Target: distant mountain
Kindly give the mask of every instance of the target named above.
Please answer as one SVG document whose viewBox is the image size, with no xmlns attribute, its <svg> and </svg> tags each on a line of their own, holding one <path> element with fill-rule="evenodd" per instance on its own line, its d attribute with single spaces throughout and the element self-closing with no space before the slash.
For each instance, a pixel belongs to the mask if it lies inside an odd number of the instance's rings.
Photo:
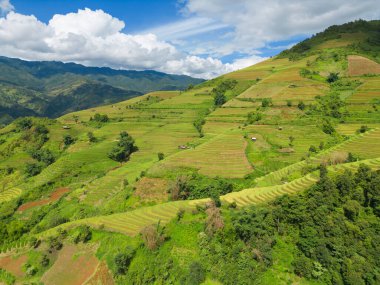
<svg viewBox="0 0 380 285">
<path fill-rule="evenodd" d="M 190 84 L 198 84 L 204 80 L 181 75 L 172 75 L 150 70 L 146 71 L 116 70 L 110 68 L 86 67 L 80 64 L 56 62 L 34 62 L 4 57 L 0 57 L 0 124 L 21 116 L 40 116 L 57 117 L 66 113 L 95 106 L 122 101 L 151 91 L 184 89 Z"/>
</svg>

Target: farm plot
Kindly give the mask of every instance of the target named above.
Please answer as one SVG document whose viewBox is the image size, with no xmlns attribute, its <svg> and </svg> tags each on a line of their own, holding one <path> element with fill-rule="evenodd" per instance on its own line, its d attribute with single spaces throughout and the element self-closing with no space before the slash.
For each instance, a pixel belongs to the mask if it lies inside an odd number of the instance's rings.
<svg viewBox="0 0 380 285">
<path fill-rule="evenodd" d="M 22 194 L 22 190 L 18 188 L 13 188 L 0 192 L 0 203 L 6 202 L 16 198 L 20 196 Z"/>
<path fill-rule="evenodd" d="M 239 206 L 244 206 L 263 203 L 273 200 L 277 197 L 286 194 L 292 194 L 306 190 L 308 188 L 318 181 L 319 177 L 317 172 L 311 173 L 301 178 L 297 179 L 285 184 L 265 187 L 258 187 L 249 189 L 245 189 L 241 191 L 230 193 L 220 197 L 223 202 L 231 203 L 235 202 Z M 360 161 L 352 163 L 342 164 L 329 167 L 328 170 L 332 172 L 341 172 L 345 170 L 355 171 L 361 164 L 367 165 L 373 169 L 380 169 L 380 158 L 375 158 L 377 159 L 372 159 Z"/>
<path fill-rule="evenodd" d="M 81 198 L 82 202 L 96 205 L 100 205 L 107 198 L 121 191 L 124 187 L 124 180 L 133 181 L 140 176 L 141 172 L 149 169 L 158 160 L 157 155 L 161 151 L 167 158 L 174 153 L 178 152 L 178 146 L 183 145 L 197 138 L 196 132 L 192 124 L 180 123 L 178 124 L 168 124 L 151 130 L 150 132 L 146 132 L 140 136 L 134 136 L 136 140 L 136 144 L 139 148 L 138 152 L 133 153 L 130 160 L 121 166 L 107 173 L 102 177 L 93 181 L 81 189 L 81 193 L 86 193 Z"/>
<path fill-rule="evenodd" d="M 347 100 L 348 103 L 353 104 L 370 104 L 371 102 L 372 101 L 376 99 L 380 100 L 380 77 L 375 77 L 371 78 L 363 78 L 360 80 L 365 82 L 359 87 L 357 89 Z"/>
<path fill-rule="evenodd" d="M 40 236 L 45 237 L 52 235 L 59 229 L 65 229 L 84 224 L 97 228 L 101 228 L 106 230 L 118 232 L 132 236 L 139 234 L 143 228 L 149 225 L 160 223 L 161 224 L 166 224 L 176 216 L 179 210 L 190 210 L 196 208 L 197 205 L 203 205 L 211 200 L 209 199 L 201 199 L 199 200 L 170 202 L 148 207 L 140 208 L 129 212 L 85 219 L 67 223 L 42 233 Z M 315 183 L 318 179 L 318 173 L 312 173 L 286 184 L 266 187 L 259 187 L 246 189 L 238 192 L 234 192 L 221 196 L 221 201 L 225 203 L 236 203 L 239 207 L 256 204 L 265 203 L 285 194 L 292 194 L 303 191 Z M 345 170 L 355 171 L 361 164 L 365 164 L 374 169 L 380 169 L 380 158 L 328 167 L 329 171 L 336 172 L 341 172 Z"/>
<path fill-rule="evenodd" d="M 372 141 L 379 136 L 380 130 L 376 129 L 371 131 L 364 134 L 358 135 L 344 142 L 326 150 L 319 153 L 317 155 L 306 160 L 295 163 L 288 166 L 272 172 L 260 178 L 256 179 L 257 186 L 267 186 L 281 184 L 283 179 L 288 178 L 292 173 L 299 172 L 303 168 L 307 166 L 316 166 L 333 154 L 341 152 L 342 153 L 346 153 L 351 152 L 357 154 L 354 152 L 358 149 L 366 150 L 366 146 L 368 142 Z M 380 151 L 375 151 L 377 152 L 373 152 L 367 156 L 363 156 L 363 158 L 367 158 L 376 157 L 380 156 Z M 380 142 L 378 142 L 378 146 L 371 148 L 376 150 L 380 148 Z"/>
<path fill-rule="evenodd" d="M 210 176 L 218 176 L 230 178 L 236 178 L 243 177 L 252 171 L 252 168 L 245 155 L 246 143 L 241 132 L 232 132 L 218 135 L 206 142 L 195 148 L 182 151 L 170 157 L 162 163 L 157 166 L 160 167 L 167 167 L 171 168 L 176 167 L 188 167 L 198 169 L 199 173 Z"/>
<path fill-rule="evenodd" d="M 65 245 L 62 250 L 59 251 L 57 260 L 49 270 L 42 276 L 41 280 L 45 284 L 66 285 L 81 285 L 85 283 L 93 274 L 96 270 L 98 266 L 99 262 L 95 256 L 92 249 L 71 245 Z"/>
<path fill-rule="evenodd" d="M 355 55 L 351 55 L 347 57 L 348 61 L 348 75 L 351 76 L 358 76 L 366 74 L 380 74 L 380 64 L 369 59 L 361 56 Z"/>
</svg>

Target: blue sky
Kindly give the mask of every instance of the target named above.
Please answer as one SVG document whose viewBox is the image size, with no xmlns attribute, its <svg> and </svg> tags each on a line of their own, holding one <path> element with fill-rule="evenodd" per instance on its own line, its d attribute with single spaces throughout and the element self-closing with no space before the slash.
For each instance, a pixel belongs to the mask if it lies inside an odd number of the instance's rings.
<svg viewBox="0 0 380 285">
<path fill-rule="evenodd" d="M 380 19 L 380 7 L 377 0 L 321 0 L 317 1 L 293 0 L 159 0 L 0 0 L 0 55 L 21 58 L 27 60 L 59 60 L 67 62 L 75 62 L 91 66 L 106 66 L 122 69 L 153 69 L 165 72 L 209 78 L 254 64 L 275 55 L 296 43 L 334 24 L 339 24 L 358 19 Z"/>
</svg>

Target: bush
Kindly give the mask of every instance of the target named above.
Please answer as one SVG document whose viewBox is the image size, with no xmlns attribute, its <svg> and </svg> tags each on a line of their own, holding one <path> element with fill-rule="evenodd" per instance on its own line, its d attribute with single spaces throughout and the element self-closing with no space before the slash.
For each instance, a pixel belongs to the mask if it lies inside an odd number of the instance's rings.
<svg viewBox="0 0 380 285">
<path fill-rule="evenodd" d="M 222 93 L 218 92 L 214 97 L 214 105 L 218 107 L 224 105 L 222 104 L 226 103 L 226 96 Z"/>
<path fill-rule="evenodd" d="M 199 262 L 192 262 L 189 267 L 189 274 L 188 279 L 186 283 L 190 285 L 197 285 L 202 283 L 205 281 L 206 275 L 205 271 L 202 266 Z"/>
<path fill-rule="evenodd" d="M 97 141 L 97 140 L 93 133 L 92 132 L 88 132 L 87 135 L 89 142 L 93 143 Z"/>
<path fill-rule="evenodd" d="M 330 73 L 327 78 L 327 82 L 330 83 L 332 83 L 338 80 L 339 78 L 339 73 Z"/>
<path fill-rule="evenodd" d="M 43 167 L 44 166 L 40 163 L 27 163 L 25 167 L 25 171 L 24 171 L 27 176 L 28 177 L 32 177 L 37 175 L 42 171 Z"/>
<path fill-rule="evenodd" d="M 164 159 L 164 153 L 161 152 L 157 154 L 159 162 L 160 161 Z"/>
<path fill-rule="evenodd" d="M 102 114 L 96 113 L 94 116 L 93 120 L 97 122 L 105 123 L 109 121 L 109 119 L 107 115 L 105 113 L 104 115 Z"/>
<path fill-rule="evenodd" d="M 322 131 L 327 134 L 331 134 L 335 133 L 335 130 L 333 126 L 329 120 L 324 120 L 322 124 Z"/>
<path fill-rule="evenodd" d="M 90 227 L 86 225 L 81 225 L 83 226 L 79 226 L 77 230 L 78 230 L 74 238 L 74 243 L 77 243 L 81 242 L 85 243 L 92 239 L 92 233 Z"/>
<path fill-rule="evenodd" d="M 23 118 L 16 121 L 16 127 L 20 130 L 26 130 L 31 128 L 33 124 L 32 120 L 29 118 Z"/>
<path fill-rule="evenodd" d="M 368 131 L 369 130 L 368 126 L 364 125 L 363 125 L 355 132 L 359 134 L 360 133 L 364 133 Z"/>
<path fill-rule="evenodd" d="M 291 100 L 287 100 L 287 106 L 290 107 L 292 106 L 292 101 Z"/>
<path fill-rule="evenodd" d="M 52 152 L 48 149 L 41 149 L 39 150 L 35 150 L 31 151 L 31 156 L 38 161 L 44 163 L 45 165 L 49 165 L 53 163 L 55 161 L 55 157 Z"/>
<path fill-rule="evenodd" d="M 262 107 L 268 107 L 272 105 L 273 105 L 272 100 L 271 98 L 264 98 L 261 103 Z"/>
<path fill-rule="evenodd" d="M 63 141 L 64 145 L 67 146 L 68 146 L 74 143 L 75 141 L 75 140 L 71 135 L 67 134 L 65 136 L 64 134 Z"/>
<path fill-rule="evenodd" d="M 135 252 L 132 247 L 127 247 L 125 252 L 121 253 L 119 253 L 115 256 L 114 260 L 116 267 L 116 274 L 121 275 L 125 275 L 127 272 L 131 262 L 133 260 L 135 253 Z"/>
<path fill-rule="evenodd" d="M 122 163 L 124 161 L 128 161 L 132 153 L 138 150 L 137 146 L 135 146 L 135 142 L 133 138 L 126 132 L 121 132 L 119 141 L 115 147 L 109 152 L 108 157 L 114 160 Z"/>
<path fill-rule="evenodd" d="M 156 249 L 163 243 L 165 239 L 165 235 L 163 234 L 163 230 L 160 226 L 159 224 L 157 225 L 151 225 L 144 228 L 141 232 L 142 238 L 146 247 L 151 250 L 155 250 Z"/>
<path fill-rule="evenodd" d="M 303 101 L 300 101 L 297 106 L 300 110 L 304 110 L 306 106 Z"/>
<path fill-rule="evenodd" d="M 358 201 L 352 200 L 350 200 L 346 202 L 347 203 L 343 206 L 344 214 L 345 216 L 352 221 L 355 221 L 359 214 L 360 209 L 360 205 Z"/>
</svg>

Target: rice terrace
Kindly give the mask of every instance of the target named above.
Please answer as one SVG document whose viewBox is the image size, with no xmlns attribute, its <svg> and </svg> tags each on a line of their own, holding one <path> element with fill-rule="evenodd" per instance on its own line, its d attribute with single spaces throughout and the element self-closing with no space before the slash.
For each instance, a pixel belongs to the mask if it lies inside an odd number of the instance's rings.
<svg viewBox="0 0 380 285">
<path fill-rule="evenodd" d="M 257 8 L 258 1 L 242 0 L 240 4 L 196 1 L 129 1 L 72 3 L 64 9 L 46 0 L 46 15 L 41 3 L 0 0 L 0 284 L 92 285 L 135 284 L 299 284 L 380 285 L 380 21 L 372 16 L 380 16 L 376 1 L 337 1 L 322 12 L 306 2 L 295 0 L 285 4 L 281 24 L 269 8 L 279 7 L 276 1 L 265 3 L 266 20 Z M 373 15 L 362 11 L 355 17 L 343 16 L 350 3 L 359 11 L 373 6 Z M 284 13 L 299 18 L 302 29 L 293 25 Z M 331 24 L 311 26 L 309 16 Z M 163 21 L 163 10 L 171 16 Z"/>
</svg>

